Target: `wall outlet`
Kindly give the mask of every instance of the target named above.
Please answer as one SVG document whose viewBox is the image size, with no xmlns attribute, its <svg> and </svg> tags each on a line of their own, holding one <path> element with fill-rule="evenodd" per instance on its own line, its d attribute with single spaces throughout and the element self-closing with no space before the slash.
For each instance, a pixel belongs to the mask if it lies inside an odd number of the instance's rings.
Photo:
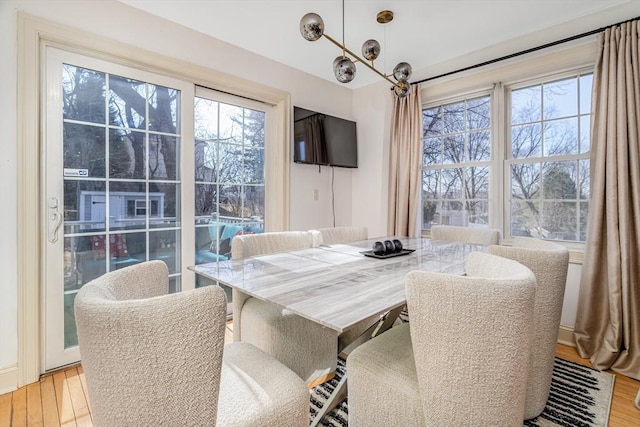
<svg viewBox="0 0 640 427">
<path fill-rule="evenodd" d="M 313 192 L 313 200 L 315 201 L 319 200 L 319 191 L 318 189 L 314 189 Z"/>
</svg>

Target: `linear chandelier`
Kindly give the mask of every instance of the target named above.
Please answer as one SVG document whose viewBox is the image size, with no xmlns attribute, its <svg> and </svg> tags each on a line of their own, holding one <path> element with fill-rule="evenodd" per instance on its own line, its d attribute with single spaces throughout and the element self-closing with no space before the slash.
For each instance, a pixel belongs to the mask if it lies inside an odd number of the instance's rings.
<svg viewBox="0 0 640 427">
<path fill-rule="evenodd" d="M 401 62 L 395 66 L 391 75 L 384 74 L 375 68 L 374 61 L 380 55 L 380 45 L 375 39 L 370 39 L 364 42 L 361 49 L 363 59 L 347 48 L 344 42 L 344 0 L 343 1 L 343 39 L 342 44 L 330 36 L 324 33 L 324 21 L 317 13 L 307 13 L 300 19 L 300 32 L 303 38 L 309 41 L 316 41 L 323 36 L 342 50 L 342 54 L 333 60 L 333 68 L 336 79 L 342 83 L 348 83 L 354 79 L 356 71 L 355 62 L 360 62 L 389 82 L 398 97 L 405 97 L 409 92 L 410 84 L 408 80 L 412 71 L 411 65 L 406 62 Z M 385 24 L 393 20 L 393 11 L 383 10 L 377 14 L 377 22 Z M 349 58 L 348 53 L 353 59 Z M 395 78 L 394 82 L 391 77 Z"/>
</svg>

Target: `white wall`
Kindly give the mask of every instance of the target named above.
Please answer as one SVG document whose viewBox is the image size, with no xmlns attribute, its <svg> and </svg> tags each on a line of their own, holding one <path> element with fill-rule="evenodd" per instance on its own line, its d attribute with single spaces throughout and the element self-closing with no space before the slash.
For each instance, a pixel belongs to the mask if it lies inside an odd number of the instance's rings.
<svg viewBox="0 0 640 427">
<path fill-rule="evenodd" d="M 0 0 L 0 43 L 3 59 L 0 63 L 0 166 L 0 194 L 4 207 L 0 212 L 0 269 L 2 273 L 0 281 L 0 381 L 6 371 L 15 368 L 17 361 L 17 236 L 17 144 L 16 140 L 17 64 L 17 12 L 21 11 L 51 21 L 106 37 L 173 58 L 227 73 L 290 93 L 292 104 L 353 120 L 351 97 L 351 91 L 257 55 L 111 0 L 102 1 L 44 0 L 37 1 L 17 0 Z M 316 168 L 306 165 L 295 165 L 289 162 L 291 166 L 290 229 L 305 229 L 332 225 L 330 168 L 324 168 L 319 175 Z M 336 225 L 345 225 L 351 222 L 351 170 L 336 168 L 335 175 L 336 203 Z M 313 189 L 318 189 L 319 201 L 313 201 Z M 0 393 L 4 384 L 0 382 Z"/>
<path fill-rule="evenodd" d="M 356 225 L 366 226 L 371 237 L 383 236 L 387 235 L 387 210 L 389 167 L 390 127 L 392 100 L 388 82 L 382 82 L 379 84 L 371 85 L 354 91 L 353 102 L 353 107 L 355 118 L 358 124 L 358 140 L 359 168 L 353 172 L 352 186 L 353 194 L 357 196 L 353 205 L 351 222 Z"/>
<path fill-rule="evenodd" d="M 16 104 L 16 33 L 17 23 L 10 3 L 0 1 L 0 50 L 3 54 L 3 59 L 0 63 L 0 199 L 4 205 L 0 211 L 0 237 L 0 286 L 0 371 L 14 366 L 17 362 L 17 267 L 16 263 L 17 243 L 17 183 Z M 0 394 L 4 385 L 0 381 Z"/>
</svg>

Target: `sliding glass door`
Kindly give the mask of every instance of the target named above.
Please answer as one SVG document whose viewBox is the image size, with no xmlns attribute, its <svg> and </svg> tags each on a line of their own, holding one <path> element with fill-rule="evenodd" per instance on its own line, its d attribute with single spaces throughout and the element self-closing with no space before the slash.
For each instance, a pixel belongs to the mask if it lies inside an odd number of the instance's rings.
<svg viewBox="0 0 640 427">
<path fill-rule="evenodd" d="M 183 176 L 191 176 L 192 163 L 180 161 L 192 150 L 183 142 L 192 140 L 192 113 L 193 85 L 110 63 L 47 47 L 46 75 L 45 142 L 43 149 L 43 223 L 47 233 L 43 252 L 45 257 L 44 314 L 45 369 L 50 369 L 79 360 L 73 305 L 75 297 L 81 286 L 105 273 L 148 260 L 163 260 L 169 266 L 171 292 L 195 286 L 185 282 L 184 267 L 193 263 L 193 251 L 185 251 L 185 240 L 193 241 L 188 213 L 192 211 L 185 202 Z"/>
</svg>

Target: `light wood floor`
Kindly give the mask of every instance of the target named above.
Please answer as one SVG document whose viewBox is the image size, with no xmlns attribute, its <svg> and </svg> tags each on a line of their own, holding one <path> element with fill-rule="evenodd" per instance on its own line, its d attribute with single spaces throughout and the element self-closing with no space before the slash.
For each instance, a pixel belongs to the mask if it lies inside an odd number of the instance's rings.
<svg viewBox="0 0 640 427">
<path fill-rule="evenodd" d="M 44 426 L 63 426 L 92 427 L 92 422 L 89 407 L 83 370 L 79 364 L 54 373 L 45 375 L 37 382 L 21 388 L 14 392 L 0 395 L 0 427 Z M 616 377 L 609 426 L 614 427 L 640 427 L 640 411 L 635 408 L 633 401 L 640 386 L 640 382 L 615 373 Z M 589 366 L 588 361 L 580 358 L 573 347 L 558 344 L 556 355 L 561 358 Z M 226 337 L 227 341 L 232 341 L 232 332 L 228 327 Z"/>
</svg>

